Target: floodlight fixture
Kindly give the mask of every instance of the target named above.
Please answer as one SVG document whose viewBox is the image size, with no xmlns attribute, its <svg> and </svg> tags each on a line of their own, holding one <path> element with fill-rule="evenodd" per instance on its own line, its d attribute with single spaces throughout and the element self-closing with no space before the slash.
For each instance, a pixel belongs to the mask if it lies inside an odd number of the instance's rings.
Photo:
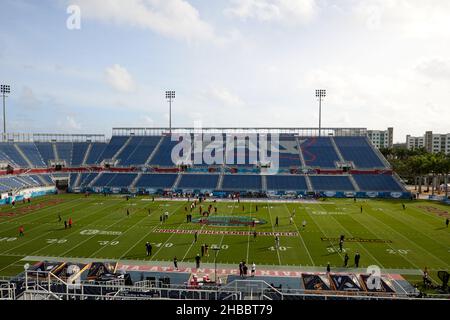
<svg viewBox="0 0 450 320">
<path fill-rule="evenodd" d="M 169 92 L 169 90 L 165 92 L 165 96 L 169 103 L 169 131 L 171 134 L 172 126 L 172 109 L 171 104 L 172 106 L 172 100 L 175 99 L 175 91 L 171 90 Z"/>
</svg>

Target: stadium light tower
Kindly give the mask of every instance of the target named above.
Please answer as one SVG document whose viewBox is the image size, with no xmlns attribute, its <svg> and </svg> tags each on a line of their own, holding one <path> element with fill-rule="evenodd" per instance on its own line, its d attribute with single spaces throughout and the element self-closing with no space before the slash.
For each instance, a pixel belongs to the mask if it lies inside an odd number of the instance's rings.
<svg viewBox="0 0 450 320">
<path fill-rule="evenodd" d="M 324 89 L 316 89 L 316 96 L 319 100 L 319 136 L 321 136 L 321 103 L 323 98 L 325 98 L 326 94 L 326 90 Z"/>
<path fill-rule="evenodd" d="M 4 138 L 6 138 L 6 110 L 5 112 L 6 104 L 6 100 L 7 94 L 11 93 L 10 92 L 10 85 L 2 85 L 4 84 L 0 85 L 0 93 L 2 94 L 3 98 L 3 120 Z"/>
<path fill-rule="evenodd" d="M 165 94 L 167 101 L 168 99 L 169 105 L 169 130 L 171 134 L 172 124 L 171 117 L 172 119 L 171 110 L 172 100 L 175 99 L 175 91 L 166 91 Z"/>
</svg>

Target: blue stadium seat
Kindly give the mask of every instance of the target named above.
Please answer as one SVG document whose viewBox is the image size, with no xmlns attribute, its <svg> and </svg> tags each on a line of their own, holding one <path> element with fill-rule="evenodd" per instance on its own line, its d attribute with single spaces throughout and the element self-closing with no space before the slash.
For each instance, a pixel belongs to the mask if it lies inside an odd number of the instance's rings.
<svg viewBox="0 0 450 320">
<path fill-rule="evenodd" d="M 164 139 L 152 159 L 150 163 L 153 165 L 163 166 L 164 167 L 177 165 L 172 162 L 172 160 L 171 154 L 174 147 L 174 146 L 178 144 L 180 142 L 176 141 L 172 141 L 170 136 L 165 136 Z"/>
<path fill-rule="evenodd" d="M 58 154 L 59 160 L 63 160 L 65 161 L 67 166 L 70 166 L 71 161 L 71 157 L 73 145 L 72 143 L 65 143 L 67 142 L 61 143 L 59 142 L 54 145 L 56 145 L 56 149 Z"/>
<path fill-rule="evenodd" d="M 98 179 L 94 182 L 93 187 L 103 187 L 108 186 L 108 185 L 112 180 L 116 174 L 117 173 L 102 173 Z"/>
<path fill-rule="evenodd" d="M 40 153 L 43 160 L 48 167 L 48 165 L 50 160 L 55 160 L 56 158 L 54 154 L 52 143 L 44 142 L 37 142 L 35 144 Z"/>
<path fill-rule="evenodd" d="M 114 175 L 107 185 L 109 187 L 128 187 L 130 186 L 137 175 L 136 173 L 116 173 L 118 174 L 114 174 Z"/>
<path fill-rule="evenodd" d="M 73 143 L 72 155 L 71 164 L 73 166 L 81 166 L 87 150 L 89 146 L 89 143 L 88 143 L 82 142 L 84 143 Z"/>
<path fill-rule="evenodd" d="M 144 136 L 140 137 L 133 137 L 127 146 L 126 146 L 118 157 L 120 159 L 119 164 L 123 166 L 139 165 L 143 165 L 147 160 L 159 142 L 161 138 L 160 136 Z"/>
<path fill-rule="evenodd" d="M 348 176 L 341 176 L 323 175 L 321 176 L 311 176 L 309 177 L 314 190 L 317 191 L 353 191 L 355 190 Z"/>
<path fill-rule="evenodd" d="M 295 175 L 266 175 L 267 187 L 268 190 L 280 190 L 287 191 L 285 190 L 300 191 L 304 191 L 308 190 L 306 181 L 305 176 Z"/>
<path fill-rule="evenodd" d="M 29 166 L 25 159 L 23 158 L 12 143 L 0 143 L 0 152 L 4 154 L 6 158 L 7 159 L 14 165 L 25 168 Z"/>
<path fill-rule="evenodd" d="M 299 152 L 296 137 L 292 135 L 280 135 L 279 138 L 280 149 L 279 152 L 279 168 L 286 167 L 297 167 L 301 166 L 301 164 Z"/>
<path fill-rule="evenodd" d="M 99 173 L 82 173 L 80 178 L 79 187 L 87 187 L 91 182 L 98 174 Z"/>
<path fill-rule="evenodd" d="M 69 187 L 73 188 L 74 187 L 76 186 L 74 185 L 78 176 L 78 173 L 70 173 L 69 180 Z"/>
<path fill-rule="evenodd" d="M 218 183 L 219 175 L 217 174 L 183 174 L 177 188 L 184 189 L 215 189 Z"/>
<path fill-rule="evenodd" d="M 86 164 L 91 165 L 99 164 L 103 160 L 102 155 L 108 145 L 107 143 L 92 143 L 92 146 L 88 156 L 86 160 Z"/>
<path fill-rule="evenodd" d="M 54 181 L 53 180 L 49 174 L 41 174 L 40 177 L 44 179 L 45 182 L 46 180 L 47 185 L 54 185 Z"/>
<path fill-rule="evenodd" d="M 348 161 L 351 161 L 355 164 L 356 168 L 385 168 L 385 166 L 365 137 L 335 137 L 334 139 L 344 159 Z"/>
<path fill-rule="evenodd" d="M 261 175 L 241 175 L 233 174 L 231 175 L 224 175 L 223 179 L 222 188 L 224 190 L 232 190 L 236 191 L 241 190 L 261 190 L 262 188 Z"/>
<path fill-rule="evenodd" d="M 299 138 L 304 159 L 307 166 L 315 167 L 320 168 L 336 168 L 335 162 L 339 161 L 339 157 L 336 152 L 329 137 L 314 137 L 303 139 Z"/>
<path fill-rule="evenodd" d="M 172 188 L 176 180 L 178 175 L 176 174 L 143 174 L 139 179 L 136 184 L 137 189 L 138 188 L 162 188 L 167 189 Z"/>
<path fill-rule="evenodd" d="M 107 159 L 112 159 L 113 157 L 120 149 L 126 142 L 129 138 L 128 136 L 113 136 L 101 155 L 97 161 L 99 163 L 104 160 Z"/>
<path fill-rule="evenodd" d="M 354 174 L 353 176 L 361 191 L 381 191 L 398 192 L 402 192 L 403 190 L 398 181 L 394 177 L 390 175 L 380 174 Z"/>
<path fill-rule="evenodd" d="M 39 151 L 34 143 L 17 143 L 17 145 L 34 166 L 39 168 L 46 167 L 46 165 L 41 156 L 39 152 Z"/>
</svg>

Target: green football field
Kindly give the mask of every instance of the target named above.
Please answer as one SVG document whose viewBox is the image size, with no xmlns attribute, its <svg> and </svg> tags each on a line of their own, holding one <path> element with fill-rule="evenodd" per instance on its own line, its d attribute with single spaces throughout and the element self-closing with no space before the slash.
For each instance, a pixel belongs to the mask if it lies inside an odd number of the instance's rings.
<svg viewBox="0 0 450 320">
<path fill-rule="evenodd" d="M 237 264 L 242 260 L 259 265 L 288 266 L 325 266 L 329 261 L 333 268 L 342 267 L 345 251 L 350 257 L 349 265 L 353 266 L 353 257 L 358 250 L 361 255 L 360 267 L 375 265 L 389 269 L 410 269 L 422 269 L 426 266 L 434 273 L 438 270 L 448 270 L 450 265 L 450 228 L 445 227 L 445 218 L 450 210 L 448 206 L 426 201 L 405 202 L 406 206 L 404 211 L 401 201 L 359 200 L 355 203 L 353 199 L 328 199 L 324 201 L 298 203 L 252 202 L 219 202 L 212 204 L 218 208 L 217 216 L 231 216 L 235 219 L 255 218 L 266 223 L 257 225 L 255 230 L 259 233 L 255 240 L 252 235 L 227 235 L 221 231 L 253 231 L 253 226 L 207 226 L 196 223 L 186 223 L 185 207 L 190 207 L 187 201 L 151 201 L 151 197 L 137 197 L 127 201 L 121 196 L 78 195 L 68 194 L 34 199 L 31 204 L 16 204 L 15 208 L 4 206 L 0 208 L 0 276 L 14 275 L 23 270 L 23 264 L 32 257 L 51 257 L 136 260 L 136 264 L 146 261 L 167 261 L 168 266 L 175 256 L 181 265 L 193 267 L 196 254 L 200 253 L 201 244 L 221 247 L 217 257 L 217 263 Z M 276 249 L 274 235 L 262 235 L 263 232 L 290 232 L 295 234 L 280 237 L 280 247 Z M 194 243 L 194 235 L 189 233 L 159 232 L 163 230 L 199 230 L 198 242 Z M 153 244 L 153 251 L 151 257 L 146 257 L 145 244 L 148 240 Z M 64 222 L 59 222 L 58 214 L 63 220 L 73 219 L 73 228 L 64 229 Z M 214 254 L 211 249 L 209 256 L 202 258 L 202 263 L 214 263 Z M 338 238 L 345 234 L 344 252 L 339 252 Z M 169 215 L 168 222 L 160 223 L 160 215 L 167 211 Z M 193 212 L 193 219 L 201 217 L 197 207 Z M 23 225 L 25 234 L 20 238 L 18 229 Z M 208 230 L 222 232 L 217 234 L 202 234 Z M 295 208 L 295 216 L 291 225 L 290 216 Z M 213 201 L 202 203 L 203 209 Z M 279 226 L 275 226 L 275 218 L 279 217 Z M 301 226 L 306 220 L 306 227 Z"/>
</svg>

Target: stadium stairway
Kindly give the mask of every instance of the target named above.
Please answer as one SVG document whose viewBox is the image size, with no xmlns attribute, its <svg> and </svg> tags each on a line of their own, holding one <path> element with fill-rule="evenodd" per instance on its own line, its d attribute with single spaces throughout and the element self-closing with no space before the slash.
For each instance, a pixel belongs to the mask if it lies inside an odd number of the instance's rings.
<svg viewBox="0 0 450 320">
<path fill-rule="evenodd" d="M 163 142 L 164 138 L 164 136 L 161 136 L 161 138 L 157 145 L 155 147 L 151 154 L 149 156 L 144 165 L 149 165 L 150 161 L 151 162 L 155 155 L 158 151 L 160 147 L 160 146 Z"/>
<path fill-rule="evenodd" d="M 14 144 L 14 146 L 17 151 L 23 158 L 26 162 L 28 164 L 29 168 L 33 168 L 34 166 L 33 164 L 28 158 L 25 154 L 20 148 L 17 144 Z"/>
<path fill-rule="evenodd" d="M 56 145 L 55 143 L 52 143 L 52 147 L 54 155 L 54 159 L 57 160 L 59 160 L 59 156 Z"/>
<path fill-rule="evenodd" d="M 74 187 L 79 187 L 81 180 L 80 182 L 81 178 L 81 173 L 78 173 L 74 183 L 73 186 Z"/>
<path fill-rule="evenodd" d="M 141 172 L 139 173 L 138 173 L 130 185 L 130 188 L 135 188 L 136 185 L 138 181 L 141 177 L 143 173 Z"/>
<path fill-rule="evenodd" d="M 391 168 L 391 166 L 390 164 L 385 158 L 377 147 L 372 143 L 371 138 L 370 140 L 367 136 L 367 140 L 369 144 L 374 151 L 375 153 L 382 162 L 386 167 L 387 168 Z"/>
<path fill-rule="evenodd" d="M 314 190 L 310 179 L 308 175 L 305 175 L 305 179 L 307 186 L 309 192 L 312 192 Z"/>
<path fill-rule="evenodd" d="M 333 147 L 335 151 L 339 158 L 340 163 L 341 162 L 345 162 L 345 160 L 340 151 L 333 137 L 330 137 L 330 140 Z"/>
<path fill-rule="evenodd" d="M 88 187 L 92 187 L 96 182 L 103 174 L 103 172 L 101 172 L 93 179 L 92 180 L 88 185 Z"/>
<path fill-rule="evenodd" d="M 304 157 L 300 143 L 298 137 L 296 137 L 296 141 L 298 150 L 301 163 L 302 168 L 303 167 L 306 167 L 306 165 Z"/>
<path fill-rule="evenodd" d="M 349 175 L 349 179 L 351 182 L 356 192 L 357 192 L 361 191 L 353 176 L 351 175 Z"/>
<path fill-rule="evenodd" d="M 261 175 L 261 179 L 262 189 L 263 191 L 267 191 L 267 179 L 266 175 Z"/>
<path fill-rule="evenodd" d="M 92 143 L 89 143 L 88 147 L 83 158 L 81 165 L 84 166 L 85 166 L 88 158 L 92 149 Z"/>
<path fill-rule="evenodd" d="M 49 182 L 45 180 L 42 176 L 43 175 L 37 175 L 38 179 L 40 180 L 43 185 L 47 185 L 48 183 Z"/>
<path fill-rule="evenodd" d="M 216 190 L 221 190 L 222 188 L 224 176 L 224 174 L 222 171 L 221 174 L 220 173 L 218 181 L 217 183 Z"/>
<path fill-rule="evenodd" d="M 177 188 L 182 177 L 182 173 L 179 173 L 172 187 L 172 189 L 173 189 Z"/>
<path fill-rule="evenodd" d="M 113 160 L 117 160 L 117 158 L 128 145 L 132 139 L 133 137 L 134 136 L 130 136 L 126 141 L 119 149 L 114 155 L 112 158 Z"/>
</svg>

